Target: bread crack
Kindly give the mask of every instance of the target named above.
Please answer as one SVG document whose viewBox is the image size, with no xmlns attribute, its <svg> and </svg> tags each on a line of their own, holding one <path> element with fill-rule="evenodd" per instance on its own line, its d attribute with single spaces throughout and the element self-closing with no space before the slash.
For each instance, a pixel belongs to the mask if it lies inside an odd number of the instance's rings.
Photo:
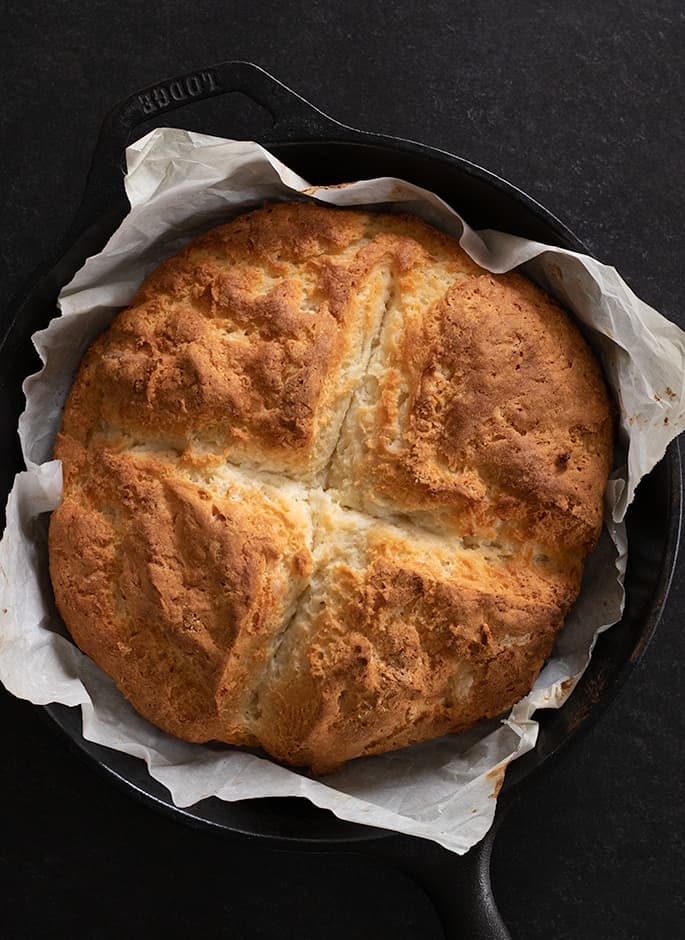
<svg viewBox="0 0 685 940">
<path fill-rule="evenodd" d="M 383 328 L 389 313 L 397 307 L 399 300 L 399 290 L 396 274 L 393 267 L 389 266 L 387 270 L 388 281 L 385 286 L 382 304 L 382 313 L 377 319 L 376 328 L 371 337 L 366 354 L 362 356 L 363 366 L 363 372 L 359 377 L 353 389 L 339 423 L 337 435 L 325 468 L 323 490 L 329 489 L 328 479 L 331 467 L 335 457 L 342 433 L 358 388 L 363 384 L 367 377 L 370 363 L 378 347 Z"/>
<path fill-rule="evenodd" d="M 310 586 L 308 583 L 297 596 L 293 610 L 289 617 L 285 618 L 283 627 L 273 638 L 260 676 L 256 679 L 254 687 L 251 692 L 249 702 L 245 710 L 246 724 L 250 731 L 258 737 L 258 727 L 261 716 L 261 697 L 263 690 L 271 679 L 273 671 L 279 661 L 279 651 L 284 648 L 284 644 L 305 602 L 310 590 Z"/>
</svg>

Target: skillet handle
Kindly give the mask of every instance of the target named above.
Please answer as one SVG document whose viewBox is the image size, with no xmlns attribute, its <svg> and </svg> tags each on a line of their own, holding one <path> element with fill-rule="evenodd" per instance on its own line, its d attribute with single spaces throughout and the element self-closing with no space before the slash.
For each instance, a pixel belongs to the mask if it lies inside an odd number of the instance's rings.
<svg viewBox="0 0 685 940">
<path fill-rule="evenodd" d="M 106 115 L 99 133 L 76 227 L 88 217 L 92 218 L 122 192 L 123 155 L 135 128 L 175 109 L 209 98 L 239 91 L 267 110 L 273 119 L 272 127 L 260 137 L 260 142 L 265 143 L 288 139 L 313 139 L 327 136 L 334 127 L 338 137 L 342 131 L 361 134 L 336 122 L 257 65 L 243 61 L 228 61 L 180 75 L 145 87 L 116 104 Z"/>
<path fill-rule="evenodd" d="M 436 909 L 446 940 L 511 940 L 511 936 L 498 910 L 492 891 L 490 876 L 490 862 L 495 833 L 494 827 L 482 841 L 463 856 L 459 856 L 430 841 L 403 836 L 393 836 L 365 846 L 365 850 L 402 870 L 421 886 Z"/>
</svg>

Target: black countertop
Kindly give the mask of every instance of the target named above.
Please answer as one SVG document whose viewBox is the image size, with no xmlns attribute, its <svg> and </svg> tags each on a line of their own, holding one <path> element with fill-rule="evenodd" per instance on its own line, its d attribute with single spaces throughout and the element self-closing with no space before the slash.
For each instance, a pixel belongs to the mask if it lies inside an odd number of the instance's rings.
<svg viewBox="0 0 685 940">
<path fill-rule="evenodd" d="M 377 3 L 167 2 L 150 8 L 129 1 L 51 2 L 5 3 L 0 75 L 3 146 L 0 153 L 3 306 L 64 234 L 79 197 L 100 121 L 111 103 L 151 82 L 227 59 L 252 59 L 332 116 L 358 127 L 426 142 L 484 165 L 529 193 L 555 213 L 604 261 L 615 266 L 640 296 L 685 328 L 683 277 L 685 197 L 685 13 L 677 0 L 567 4 L 478 2 Z M 66 749 L 34 708 L 1 692 L 0 713 L 5 741 L 0 779 L 0 933 L 6 938 L 195 936 L 242 938 L 437 938 L 442 934 L 427 897 L 407 877 L 370 859 L 276 852 L 175 824 L 127 798 Z M 504 820 L 494 846 L 493 879 L 496 898 L 514 937 L 595 940 L 672 938 L 682 931 L 685 857 L 682 785 L 685 751 L 682 609 L 685 598 L 685 561 L 676 570 L 667 610 L 650 649 L 609 711 L 560 763 L 530 783 Z M 241 114 L 238 131 L 254 132 L 251 116 Z"/>
</svg>

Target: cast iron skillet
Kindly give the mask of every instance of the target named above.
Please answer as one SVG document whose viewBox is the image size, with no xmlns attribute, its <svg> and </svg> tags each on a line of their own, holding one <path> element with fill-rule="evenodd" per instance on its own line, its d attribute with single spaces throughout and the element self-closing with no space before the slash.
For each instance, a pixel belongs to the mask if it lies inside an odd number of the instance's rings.
<svg viewBox="0 0 685 940">
<path fill-rule="evenodd" d="M 475 228 L 494 228 L 586 253 L 587 249 L 562 223 L 527 195 L 493 174 L 461 158 L 417 143 L 363 132 L 335 122 L 257 66 L 242 62 L 227 62 L 150 86 L 114 106 L 102 125 L 84 195 L 75 220 L 54 260 L 35 273 L 22 296 L 9 309 L 0 350 L 0 435 L 10 459 L 2 464 L 0 483 L 7 494 L 14 473 L 23 467 L 15 430 L 22 407 L 21 380 L 38 366 L 29 336 L 55 316 L 56 295 L 89 255 L 98 252 L 128 210 L 121 179 L 123 153 L 135 127 L 166 124 L 161 118 L 167 111 L 229 92 L 240 92 L 266 109 L 273 118 L 272 128 L 258 138 L 269 150 L 312 183 L 323 184 L 377 176 L 396 176 L 433 190 L 463 214 Z M 262 799 L 230 804 L 211 798 L 185 810 L 174 807 L 165 789 L 150 777 L 141 761 L 83 740 L 79 710 L 51 704 L 44 711 L 76 750 L 122 787 L 152 806 L 192 826 L 214 828 L 281 849 L 374 853 L 408 871 L 432 897 L 447 936 L 467 938 L 509 938 L 490 891 L 489 861 L 494 831 L 462 859 L 429 842 L 345 822 L 301 799 Z M 595 720 L 641 656 L 654 631 L 665 602 L 677 553 L 681 515 L 682 479 L 679 452 L 675 443 L 641 486 L 628 516 L 630 559 L 626 578 L 627 600 L 623 622 L 600 637 L 590 666 L 568 703 L 561 710 L 540 712 L 540 735 L 536 748 L 510 766 L 500 798 L 496 823 L 519 789 L 519 784 Z M 219 124 L 210 132 L 232 137 L 232 107 L 225 101 Z"/>
</svg>

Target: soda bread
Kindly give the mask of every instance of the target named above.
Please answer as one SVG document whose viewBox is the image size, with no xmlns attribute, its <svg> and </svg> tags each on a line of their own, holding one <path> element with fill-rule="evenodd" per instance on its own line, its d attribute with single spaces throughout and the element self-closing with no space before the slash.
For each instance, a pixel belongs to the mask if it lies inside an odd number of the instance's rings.
<svg viewBox="0 0 685 940">
<path fill-rule="evenodd" d="M 75 642 L 110 675 L 138 712 L 182 739 L 259 746 L 281 761 L 325 773 L 358 756 L 379 753 L 466 728 L 483 718 L 500 715 L 530 689 L 579 590 L 584 559 L 599 537 L 605 485 L 612 461 L 612 410 L 599 366 L 569 317 L 533 283 L 517 274 L 494 276 L 479 268 L 451 238 L 413 217 L 324 208 L 307 202 L 264 207 L 204 234 L 150 274 L 132 304 L 90 348 L 71 389 L 55 451 L 64 468 L 64 497 L 50 524 L 50 570 L 59 609 Z"/>
</svg>

